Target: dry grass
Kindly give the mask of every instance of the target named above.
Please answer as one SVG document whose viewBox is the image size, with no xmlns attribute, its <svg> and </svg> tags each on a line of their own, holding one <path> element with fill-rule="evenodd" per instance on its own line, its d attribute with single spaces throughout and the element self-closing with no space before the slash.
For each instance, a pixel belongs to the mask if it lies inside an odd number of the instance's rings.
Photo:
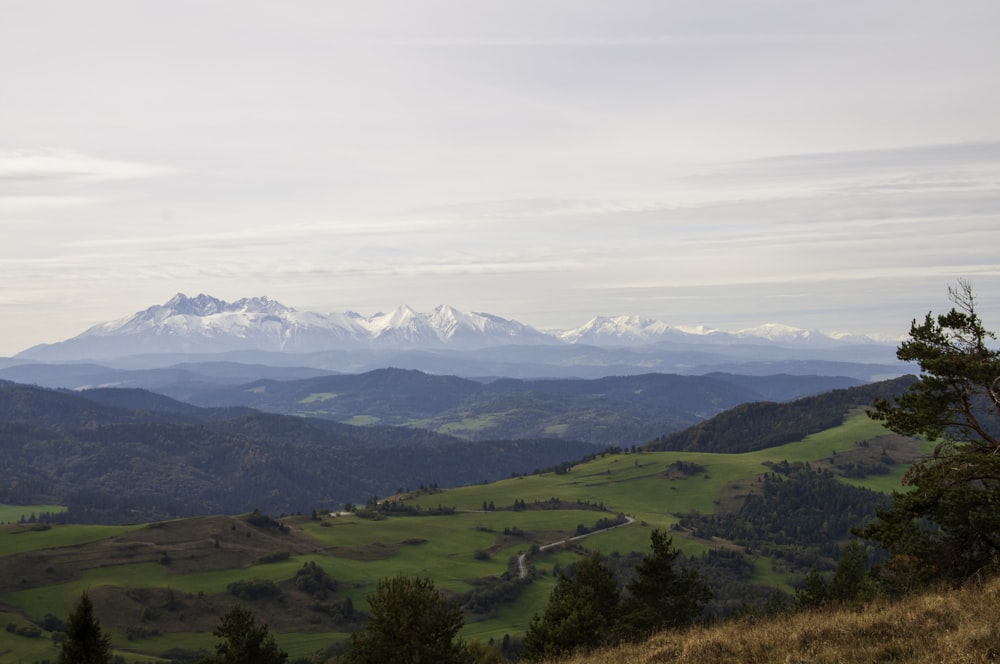
<svg viewBox="0 0 1000 664">
<path fill-rule="evenodd" d="M 660 634 L 647 642 L 559 660 L 559 664 L 645 664 L 675 662 L 690 664 L 842 664 L 891 662 L 921 664 L 999 662 L 1000 652 L 1000 581 L 992 581 L 985 586 L 913 596 L 894 603 L 880 602 L 858 610 L 845 609 L 806 612 L 770 618 L 745 619 L 685 632 Z"/>
</svg>

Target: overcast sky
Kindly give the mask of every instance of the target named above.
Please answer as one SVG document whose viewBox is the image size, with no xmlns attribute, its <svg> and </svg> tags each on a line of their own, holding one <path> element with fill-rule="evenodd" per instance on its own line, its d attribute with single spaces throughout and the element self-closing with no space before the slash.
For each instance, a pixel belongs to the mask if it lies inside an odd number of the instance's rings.
<svg viewBox="0 0 1000 664">
<path fill-rule="evenodd" d="M 675 324 L 735 329 L 771 322 L 831 331 L 904 335 L 913 317 L 948 308 L 947 286 L 964 277 L 974 284 L 987 327 L 1000 330 L 1000 6 L 996 0 L 552 1 L 89 1 L 0 1 L 0 356 L 76 335 L 93 324 L 131 314 L 183 292 L 227 299 L 266 295 L 301 310 L 378 312 L 405 303 L 422 312 L 444 302 L 466 311 L 485 311 L 543 328 L 573 328 L 595 315 L 641 314 Z"/>
</svg>

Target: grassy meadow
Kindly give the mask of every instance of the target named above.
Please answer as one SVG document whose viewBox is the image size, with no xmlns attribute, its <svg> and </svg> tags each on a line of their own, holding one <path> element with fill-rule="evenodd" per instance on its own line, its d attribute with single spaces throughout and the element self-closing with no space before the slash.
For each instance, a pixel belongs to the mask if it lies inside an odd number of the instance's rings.
<svg viewBox="0 0 1000 664">
<path fill-rule="evenodd" d="M 58 505 L 32 505 L 28 506 L 20 505 L 0 504 L 0 524 L 17 523 L 22 519 L 27 520 L 33 515 L 39 515 L 47 512 L 55 514 L 65 512 L 67 507 Z"/>
<path fill-rule="evenodd" d="M 351 516 L 292 517 L 282 520 L 288 532 L 253 527 L 242 517 L 218 516 L 133 526 L 52 526 L 8 525 L 0 528 L 0 612 L 5 622 L 36 621 L 48 612 L 64 618 L 83 590 L 90 590 L 97 612 L 117 647 L 144 659 L 173 647 L 210 648 L 218 617 L 238 600 L 227 589 L 231 583 L 253 579 L 272 582 L 283 590 L 282 597 L 257 600 L 247 603 L 277 633 L 279 645 L 294 656 L 307 655 L 348 636 L 345 627 L 316 612 L 308 598 L 296 595 L 290 581 L 305 562 L 315 562 L 338 582 L 337 599 L 350 599 L 357 611 L 367 610 L 367 598 L 379 578 L 401 574 L 431 577 L 445 593 L 464 594 L 512 570 L 516 574 L 516 556 L 537 547 L 574 536 L 578 528 L 621 513 L 634 517 L 635 523 L 581 539 L 576 544 L 605 553 L 648 550 L 650 529 L 674 526 L 680 514 L 695 510 L 706 513 L 736 505 L 758 480 L 769 462 L 802 461 L 819 464 L 857 449 L 856 443 L 886 434 L 881 425 L 858 413 L 836 428 L 781 447 L 733 455 L 679 452 L 644 452 L 601 456 L 564 474 L 547 473 L 435 492 L 423 492 L 390 498 L 426 509 L 455 508 L 453 515 L 390 516 L 379 521 Z M 553 567 L 578 561 L 580 553 L 558 547 L 534 553 L 530 559 L 539 576 L 511 602 L 488 615 L 469 618 L 461 636 L 484 641 L 522 635 L 532 614 L 544 608 L 554 584 Z M 55 656 L 51 641 L 0 633 L 0 661 L 33 661 Z M 891 475 L 850 481 L 882 490 L 895 489 L 906 464 L 899 464 Z M 757 581 L 781 587 L 787 580 L 774 572 L 767 558 L 755 561 Z M 674 543 L 689 555 L 704 551 L 709 544 L 677 532 Z M 705 469 L 686 476 L 674 469 L 675 461 L 697 464 Z M 514 511 L 515 501 L 527 508 Z"/>
</svg>

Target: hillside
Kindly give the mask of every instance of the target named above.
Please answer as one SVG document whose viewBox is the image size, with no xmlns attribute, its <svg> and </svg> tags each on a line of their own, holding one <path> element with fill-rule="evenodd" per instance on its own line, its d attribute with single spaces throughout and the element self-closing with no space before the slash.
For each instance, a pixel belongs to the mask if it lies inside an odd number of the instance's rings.
<svg viewBox="0 0 1000 664">
<path fill-rule="evenodd" d="M 401 487 L 425 485 L 450 486 L 493 480 L 531 471 L 585 455 L 595 448 L 585 443 L 557 440 L 488 441 L 473 443 L 412 428 L 355 427 L 328 421 L 261 413 L 247 409 L 200 409 L 139 390 L 66 392 L 0 382 L 0 451 L 3 457 L 0 501 L 68 505 L 67 518 L 75 521 L 113 523 L 215 513 L 238 513 L 257 508 L 273 513 L 309 511 L 396 492 Z"/>
<path fill-rule="evenodd" d="M 1000 610 L 1000 581 L 992 580 L 985 585 L 935 591 L 894 601 L 879 601 L 862 609 L 838 608 L 742 619 L 682 632 L 660 634 L 643 643 L 633 644 L 553 661 L 559 664 L 650 664 L 668 662 L 695 664 L 867 664 L 873 662 L 893 662 L 901 664 L 981 663 L 994 662 L 1000 652 L 1000 634 L 996 629 L 994 618 Z"/>
<path fill-rule="evenodd" d="M 603 551 L 623 580 L 647 546 L 651 528 L 667 528 L 685 554 L 684 563 L 706 576 L 716 594 L 711 615 L 726 616 L 742 605 L 763 606 L 777 587 L 787 592 L 813 566 L 829 570 L 852 522 L 834 522 L 826 492 L 837 491 L 837 514 L 864 519 L 864 513 L 842 509 L 867 504 L 876 489 L 896 487 L 909 459 L 921 452 L 918 445 L 890 439 L 879 424 L 855 413 L 840 426 L 779 447 L 738 454 L 687 452 L 601 453 L 582 463 L 561 465 L 553 471 L 440 491 L 430 488 L 399 495 L 348 516 L 314 515 L 252 522 L 250 517 L 209 517 L 131 526 L 65 526 L 31 523 L 0 527 L 0 563 L 8 573 L 0 590 L 0 617 L 25 625 L 48 612 L 63 616 L 82 589 L 89 588 L 118 646 L 161 656 L 173 647 L 192 652 L 211 646 L 211 621 L 241 597 L 278 632 L 280 645 L 299 657 L 334 648 L 358 625 L 345 612 L 347 606 L 362 614 L 376 579 L 399 573 L 430 576 L 438 587 L 467 607 L 464 638 L 497 641 L 523 634 L 530 616 L 544 606 L 558 570 L 579 561 L 589 550 Z M 297 589 L 296 574 L 315 563 L 336 583 L 326 600 L 309 602 Z M 756 532 L 708 532 L 709 525 L 689 521 L 697 517 L 739 515 L 748 504 L 758 516 L 736 519 Z M 755 506 L 767 498 L 769 482 L 790 489 L 800 487 L 817 500 L 799 501 L 780 495 L 763 520 Z M 786 534 L 806 530 L 826 533 L 827 540 L 792 542 L 773 537 L 776 522 Z M 634 523 L 607 531 L 621 513 L 634 517 Z M 527 553 L 525 578 L 519 576 L 517 558 Z M 808 524 L 823 514 L 828 522 L 823 529 Z"/>
<path fill-rule="evenodd" d="M 852 408 L 871 406 L 875 398 L 903 393 L 916 379 L 911 375 L 891 380 L 844 389 L 839 389 L 785 403 L 757 402 L 743 404 L 693 427 L 649 442 L 645 448 L 652 450 L 675 450 L 721 452 L 743 452 L 775 446 L 800 439 L 809 434 L 836 426 L 843 422 L 846 414 Z"/>
<path fill-rule="evenodd" d="M 424 429 L 469 440 L 556 438 L 589 442 L 598 445 L 635 445 L 683 429 L 741 403 L 757 401 L 784 401 L 858 385 L 858 380 L 841 376 L 775 374 L 768 376 L 725 374 L 694 376 L 647 373 L 591 379 L 520 380 L 516 379 L 476 380 L 391 368 L 357 374 L 331 375 L 299 368 L 280 368 L 232 363 L 181 364 L 173 368 L 124 371 L 91 365 L 24 365 L 0 370 L 0 376 L 53 388 L 83 389 L 95 400 L 94 389 L 102 385 L 105 403 L 119 395 L 110 388 L 141 388 L 201 407 L 250 407 L 269 412 L 326 419 L 351 424 L 402 426 Z M 163 409 L 136 403 L 134 409 Z"/>
<path fill-rule="evenodd" d="M 587 380 L 575 379 L 474 381 L 453 376 L 438 376 L 410 370 L 383 369 L 356 375 L 325 376 L 293 381 L 265 380 L 183 395 L 183 399 L 204 407 L 247 406 L 266 411 L 353 422 L 422 428 L 471 440 L 510 439 L 549 437 L 579 440 L 603 446 L 640 444 L 663 434 L 681 430 L 742 403 L 767 400 L 785 400 L 858 385 L 857 380 L 841 377 L 777 375 L 766 377 L 724 375 L 686 376 L 671 374 L 644 374 Z"/>
</svg>

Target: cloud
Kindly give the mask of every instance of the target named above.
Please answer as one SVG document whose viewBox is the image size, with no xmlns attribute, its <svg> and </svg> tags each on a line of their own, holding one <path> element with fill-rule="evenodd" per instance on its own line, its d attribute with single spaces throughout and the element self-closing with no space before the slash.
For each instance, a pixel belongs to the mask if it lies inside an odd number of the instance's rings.
<svg viewBox="0 0 1000 664">
<path fill-rule="evenodd" d="M 58 208 L 68 208 L 98 204 L 106 200 L 102 197 L 71 195 L 35 195 L 29 196 L 0 194 L 0 215 L 11 213 L 32 213 L 47 209 Z M 5 224 L 23 221 L 3 217 L 0 222 Z M 0 181 L 4 181 L 1 176 Z"/>
<path fill-rule="evenodd" d="M 118 180 L 168 175 L 176 173 L 176 169 L 156 165 L 108 159 L 85 155 L 71 150 L 47 149 L 33 149 L 29 150 L 0 151 L 0 180 L 18 181 L 89 180 Z"/>
</svg>

